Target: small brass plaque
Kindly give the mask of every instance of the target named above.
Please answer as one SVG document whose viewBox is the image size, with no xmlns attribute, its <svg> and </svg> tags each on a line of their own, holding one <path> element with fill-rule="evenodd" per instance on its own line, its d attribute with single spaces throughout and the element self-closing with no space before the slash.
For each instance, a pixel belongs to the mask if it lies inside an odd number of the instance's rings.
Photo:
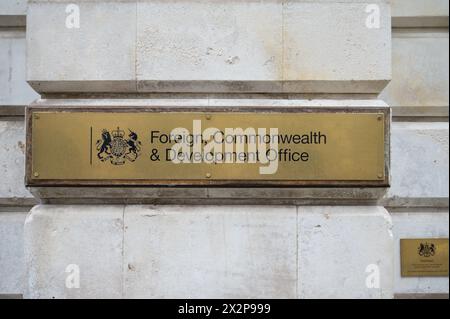
<svg viewBox="0 0 450 319">
<path fill-rule="evenodd" d="M 390 118 L 389 109 L 347 109 L 304 108 L 300 109 L 231 111 L 213 109 L 185 111 L 169 111 L 165 110 L 117 108 L 111 110 L 54 108 L 46 109 L 28 108 L 28 133 L 27 180 L 27 185 L 171 185 L 223 185 L 234 186 L 251 185 L 260 186 L 273 185 L 288 186 L 311 185 L 353 185 L 388 186 L 388 130 Z"/>
<path fill-rule="evenodd" d="M 402 277 L 424 277 L 447 276 L 449 275 L 449 239 L 427 238 L 420 239 L 400 239 L 401 259 L 401 273 Z"/>
</svg>

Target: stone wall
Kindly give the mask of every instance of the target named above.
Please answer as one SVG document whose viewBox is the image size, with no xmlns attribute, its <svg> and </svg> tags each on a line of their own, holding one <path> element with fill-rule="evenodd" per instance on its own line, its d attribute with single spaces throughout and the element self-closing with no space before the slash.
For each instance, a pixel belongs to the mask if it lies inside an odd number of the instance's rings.
<svg viewBox="0 0 450 319">
<path fill-rule="evenodd" d="M 367 0 L 334 1 L 330 0 L 202 1 L 29 0 L 7 0 L 0 4 L 0 296 L 36 298 L 110 297 L 114 298 L 201 297 L 249 298 L 254 297 L 283 298 L 384 298 L 420 294 L 448 294 L 448 278 L 400 278 L 399 239 L 419 237 L 448 237 L 448 0 L 391 0 L 391 7 L 384 1 L 369 1 L 380 7 L 380 28 L 365 28 Z M 116 189 L 85 190 L 54 188 L 27 190 L 24 185 L 24 107 L 35 100 L 38 105 L 97 105 L 230 106 L 262 105 L 281 106 L 379 106 L 387 104 L 392 107 L 391 150 L 391 187 L 387 189 L 352 188 L 348 189 L 313 188 L 291 189 L 233 189 L 213 188 L 172 190 L 162 189 L 136 189 L 136 200 L 145 198 L 154 205 L 113 205 Z M 81 11 L 81 29 L 65 28 L 66 6 L 70 3 L 78 4 Z M 78 265 L 80 272 L 80 289 L 68 289 L 65 284 L 71 265 Z M 381 288 L 370 288 L 365 284 L 373 264 L 380 270 Z"/>
<path fill-rule="evenodd" d="M 383 207 L 245 206 L 76 206 L 47 205 L 34 207 L 25 223 L 25 248 L 25 261 L 28 272 L 26 298 L 74 298 L 78 297 L 135 298 L 379 298 L 392 296 L 393 258 L 392 218 Z M 365 284 L 367 265 L 379 265 L 383 289 L 368 289 Z M 79 265 L 80 272 L 80 289 L 66 289 L 64 269 L 71 264 Z M 352 237 L 347 236 L 346 231 L 352 232 Z"/>
</svg>

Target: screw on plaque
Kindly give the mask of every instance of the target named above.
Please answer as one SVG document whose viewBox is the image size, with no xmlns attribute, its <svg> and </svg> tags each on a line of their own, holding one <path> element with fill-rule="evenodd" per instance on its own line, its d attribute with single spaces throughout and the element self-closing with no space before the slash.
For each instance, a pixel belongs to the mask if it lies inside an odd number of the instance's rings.
<svg viewBox="0 0 450 319">
<path fill-rule="evenodd" d="M 206 178 L 211 178 L 211 174 L 210 173 L 206 173 Z"/>
<path fill-rule="evenodd" d="M 379 179 L 382 179 L 383 178 L 383 174 L 381 173 L 379 173 L 378 176 Z"/>
<path fill-rule="evenodd" d="M 377 117 L 377 120 L 380 121 L 381 121 L 383 117 L 380 113 Z"/>
<path fill-rule="evenodd" d="M 34 172 L 33 176 L 34 174 L 34 177 L 39 177 L 39 173 L 38 172 Z"/>
<path fill-rule="evenodd" d="M 34 117 L 34 119 L 39 119 L 40 118 L 39 114 L 35 114 Z"/>
<path fill-rule="evenodd" d="M 211 115 L 209 114 L 207 114 L 206 117 L 207 120 L 210 120 L 211 119 Z"/>
</svg>

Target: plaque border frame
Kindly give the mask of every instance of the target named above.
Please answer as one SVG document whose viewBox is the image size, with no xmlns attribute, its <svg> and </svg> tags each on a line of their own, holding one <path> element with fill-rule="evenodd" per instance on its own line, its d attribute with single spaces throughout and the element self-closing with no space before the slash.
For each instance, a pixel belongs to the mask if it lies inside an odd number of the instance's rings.
<svg viewBox="0 0 450 319">
<path fill-rule="evenodd" d="M 334 106 L 323 107 L 319 106 L 303 106 L 275 107 L 271 106 L 217 107 L 183 107 L 151 106 L 147 107 L 130 105 L 124 106 L 45 106 L 33 104 L 25 108 L 26 140 L 25 186 L 30 187 L 108 187 L 227 187 L 233 188 L 248 187 L 266 188 L 271 187 L 293 188 L 298 187 L 381 187 L 385 188 L 390 186 L 390 145 L 391 107 L 364 107 L 354 106 L 350 107 Z M 379 180 L 325 180 L 317 181 L 305 180 L 291 181 L 269 180 L 199 180 L 115 180 L 111 179 L 95 180 L 67 180 L 39 179 L 33 178 L 32 169 L 32 124 L 34 112 L 81 112 L 112 112 L 116 113 L 145 112 L 155 113 L 162 112 L 166 113 L 173 112 L 198 112 L 209 114 L 228 112 L 239 113 L 257 113 L 261 112 L 268 113 L 314 113 L 318 112 L 323 113 L 379 113 L 384 115 L 384 177 Z"/>
</svg>

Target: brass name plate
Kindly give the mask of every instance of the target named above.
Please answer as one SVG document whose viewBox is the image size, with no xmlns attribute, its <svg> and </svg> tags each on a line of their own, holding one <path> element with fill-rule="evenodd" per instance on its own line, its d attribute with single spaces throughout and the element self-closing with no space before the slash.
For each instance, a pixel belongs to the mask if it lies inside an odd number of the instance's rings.
<svg viewBox="0 0 450 319">
<path fill-rule="evenodd" d="M 400 239 L 401 259 L 401 273 L 402 277 L 424 277 L 445 276 L 449 276 L 449 239 L 427 238 L 421 239 Z"/>
<path fill-rule="evenodd" d="M 320 108 L 250 109 L 235 111 L 224 109 L 204 109 L 178 110 L 135 108 L 94 109 L 46 108 L 32 107 L 27 110 L 27 185 L 59 185 L 200 185 L 256 186 L 347 185 L 388 186 L 389 134 L 390 112 L 388 108 L 324 109 Z"/>
</svg>

